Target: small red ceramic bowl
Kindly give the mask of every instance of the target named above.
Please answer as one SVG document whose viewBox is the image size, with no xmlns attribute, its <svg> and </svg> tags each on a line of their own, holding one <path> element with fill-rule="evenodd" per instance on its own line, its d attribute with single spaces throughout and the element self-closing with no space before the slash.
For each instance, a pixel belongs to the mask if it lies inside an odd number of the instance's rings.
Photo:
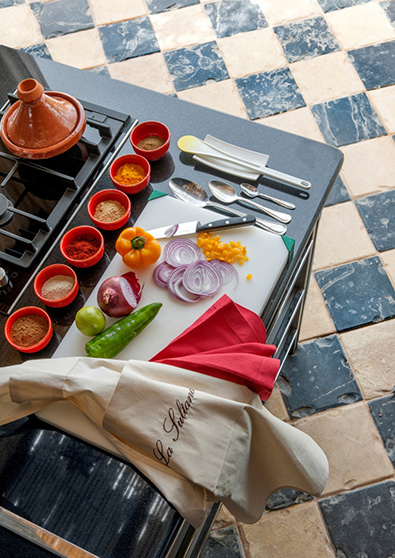
<svg viewBox="0 0 395 558">
<path fill-rule="evenodd" d="M 93 223 L 98 227 L 105 230 L 115 230 L 123 226 L 129 219 L 131 212 L 131 202 L 127 195 L 119 190 L 107 189 L 98 192 L 91 197 L 88 203 L 87 208 L 88 213 Z M 124 207 L 125 211 L 123 216 L 110 221 L 99 220 L 95 215 L 96 210 L 98 205 L 103 202 L 110 202 L 112 201 L 119 202 Z"/>
<path fill-rule="evenodd" d="M 134 194 L 143 190 L 149 182 L 151 174 L 151 168 L 147 159 L 141 155 L 133 154 L 126 154 L 116 159 L 110 167 L 110 177 L 115 187 L 126 194 Z M 137 165 L 143 169 L 144 173 L 144 177 L 137 183 L 129 185 L 120 183 L 115 177 L 119 169 L 125 164 Z"/>
<path fill-rule="evenodd" d="M 50 307 L 57 308 L 63 307 L 69 304 L 74 300 L 78 293 L 78 281 L 75 271 L 70 267 L 64 264 L 53 264 L 42 269 L 35 278 L 34 285 L 34 290 L 37 297 L 45 304 Z M 68 292 L 59 297 L 54 298 L 54 294 L 56 290 L 54 286 L 46 282 L 57 276 L 57 288 L 60 292 L 63 291 Z"/>
<path fill-rule="evenodd" d="M 130 135 L 130 141 L 133 148 L 136 153 L 143 156 L 147 159 L 153 161 L 160 159 L 168 151 L 170 143 L 170 132 L 167 126 L 160 122 L 156 121 L 147 121 L 139 124 L 133 129 Z M 156 147 L 154 146 L 158 143 L 164 142 Z"/>
<path fill-rule="evenodd" d="M 104 251 L 104 238 L 100 231 L 94 227 L 90 226 L 79 226 L 69 230 L 62 238 L 60 244 L 60 250 L 63 256 L 69 264 L 75 267 L 84 268 L 90 267 L 99 262 L 103 255 Z M 74 257 L 69 253 L 73 247 L 76 248 L 74 243 L 86 240 L 88 240 L 90 244 L 93 241 L 97 248 L 93 254 L 87 257 L 81 258 Z"/>
<path fill-rule="evenodd" d="M 48 314 L 42 309 L 38 307 L 31 306 L 21 308 L 11 315 L 6 322 L 4 330 L 6 339 L 10 345 L 21 352 L 28 353 L 33 353 L 41 350 L 48 344 L 52 336 L 53 328 L 51 320 Z M 39 341 L 32 345 L 25 346 L 17 343 L 16 340 L 16 332 L 12 333 L 13 327 L 17 320 L 21 319 L 28 320 L 30 315 L 34 321 L 34 316 L 38 316 L 44 319 L 48 326 L 46 333 L 41 338 Z M 31 332 L 33 324 L 27 321 L 25 325 Z"/>
</svg>

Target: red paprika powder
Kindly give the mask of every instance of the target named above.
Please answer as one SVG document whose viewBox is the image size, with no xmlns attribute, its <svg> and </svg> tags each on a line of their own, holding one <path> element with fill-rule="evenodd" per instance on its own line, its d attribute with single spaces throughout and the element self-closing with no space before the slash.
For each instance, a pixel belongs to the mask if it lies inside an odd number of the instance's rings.
<svg viewBox="0 0 395 558">
<path fill-rule="evenodd" d="M 65 250 L 69 257 L 78 260 L 84 260 L 89 258 L 93 256 L 98 250 L 100 246 L 100 242 L 97 238 L 92 235 L 82 235 L 84 236 L 79 236 L 72 240 L 67 246 Z"/>
</svg>

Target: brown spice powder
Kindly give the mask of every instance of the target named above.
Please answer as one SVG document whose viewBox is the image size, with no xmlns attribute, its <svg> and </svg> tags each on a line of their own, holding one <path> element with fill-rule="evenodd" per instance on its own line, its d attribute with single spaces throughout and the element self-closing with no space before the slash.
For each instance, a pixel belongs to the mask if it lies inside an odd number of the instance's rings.
<svg viewBox="0 0 395 558">
<path fill-rule="evenodd" d="M 119 219 L 125 215 L 126 211 L 125 207 L 117 200 L 107 200 L 99 203 L 96 207 L 94 215 L 94 218 L 102 222 L 111 222 L 115 221 Z"/>
<path fill-rule="evenodd" d="M 43 285 L 41 289 L 41 294 L 45 299 L 50 300 L 57 300 L 66 296 L 73 288 L 75 281 L 73 277 L 64 275 L 55 275 L 57 276 L 50 277 Z"/>
<path fill-rule="evenodd" d="M 137 143 L 137 147 L 143 150 L 153 150 L 158 148 L 162 146 L 165 142 L 165 140 L 159 136 L 153 135 L 149 135 L 141 140 Z"/>
<path fill-rule="evenodd" d="M 29 347 L 37 344 L 44 338 L 49 328 L 48 322 L 46 320 L 43 316 L 32 314 L 22 316 L 15 321 L 11 327 L 10 334 L 12 341 L 17 345 L 23 347 Z"/>
</svg>

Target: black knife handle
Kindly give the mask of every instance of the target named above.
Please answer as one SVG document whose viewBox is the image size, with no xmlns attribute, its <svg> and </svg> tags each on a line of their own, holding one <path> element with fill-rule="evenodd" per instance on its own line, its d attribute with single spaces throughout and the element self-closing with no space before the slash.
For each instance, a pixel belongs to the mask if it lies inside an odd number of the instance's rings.
<svg viewBox="0 0 395 558">
<path fill-rule="evenodd" d="M 231 217 L 218 220 L 203 224 L 198 223 L 196 228 L 196 232 L 211 231 L 215 231 L 223 229 L 241 227 L 254 225 L 257 219 L 253 216 L 248 214 L 242 217 Z"/>
</svg>

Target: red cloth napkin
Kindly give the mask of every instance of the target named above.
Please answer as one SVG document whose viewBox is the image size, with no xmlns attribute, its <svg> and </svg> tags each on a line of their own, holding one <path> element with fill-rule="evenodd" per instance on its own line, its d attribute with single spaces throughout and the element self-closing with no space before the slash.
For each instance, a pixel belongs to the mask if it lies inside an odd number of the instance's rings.
<svg viewBox="0 0 395 558">
<path fill-rule="evenodd" d="M 257 392 L 262 400 L 267 400 L 271 394 L 280 364 L 280 360 L 271 358 L 277 348 L 272 345 L 266 345 L 266 331 L 263 323 L 259 316 L 253 312 L 232 301 L 228 296 L 224 295 L 215 303 L 196 321 L 161 351 L 149 360 L 172 365 L 213 376 L 244 385 L 253 391 Z"/>
</svg>

